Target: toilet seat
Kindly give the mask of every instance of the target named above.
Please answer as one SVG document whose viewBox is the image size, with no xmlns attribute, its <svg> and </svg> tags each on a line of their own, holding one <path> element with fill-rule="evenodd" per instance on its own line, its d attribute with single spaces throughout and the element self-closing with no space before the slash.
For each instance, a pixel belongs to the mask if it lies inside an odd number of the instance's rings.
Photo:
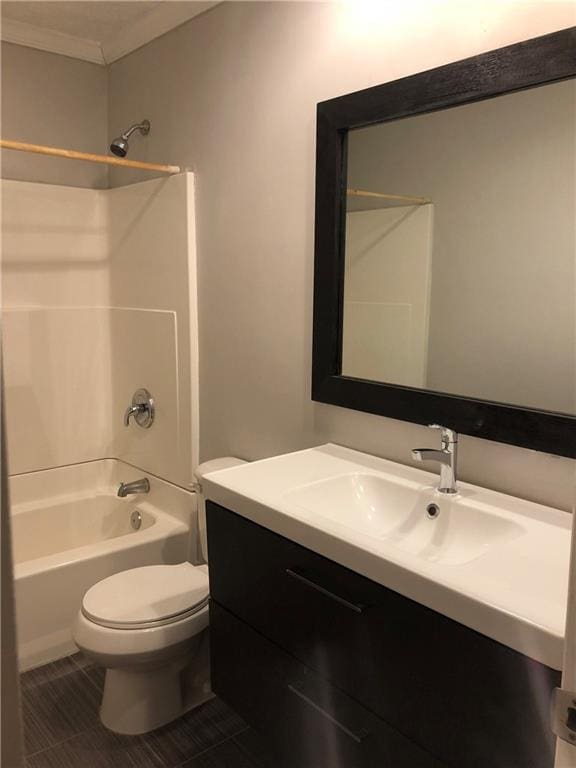
<svg viewBox="0 0 576 768">
<path fill-rule="evenodd" d="M 150 629 L 179 622 L 203 610 L 209 602 L 209 582 L 206 570 L 186 562 L 174 566 L 162 565 L 140 567 L 114 574 L 91 587 L 84 596 L 81 612 L 86 619 L 102 627 L 125 630 Z"/>
</svg>

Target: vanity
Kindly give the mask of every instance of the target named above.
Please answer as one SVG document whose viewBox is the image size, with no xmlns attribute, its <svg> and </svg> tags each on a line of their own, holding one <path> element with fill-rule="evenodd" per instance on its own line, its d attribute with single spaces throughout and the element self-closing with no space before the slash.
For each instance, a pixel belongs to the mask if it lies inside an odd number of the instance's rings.
<svg viewBox="0 0 576 768">
<path fill-rule="evenodd" d="M 311 394 L 313 401 L 422 425 L 442 425 L 442 444 L 407 451 L 406 460 L 441 463 L 441 478 L 415 466 L 405 466 L 330 444 L 207 475 L 202 484 L 206 496 L 211 590 L 210 627 L 213 689 L 268 739 L 284 768 L 550 768 L 555 763 L 550 704 L 561 681 L 571 525 L 570 514 L 459 482 L 456 477 L 457 433 L 576 459 L 576 348 L 574 134 L 575 29 L 568 29 L 318 104 L 317 111 L 314 301 Z M 557 716 L 568 738 L 576 738 L 570 705 Z"/>
<path fill-rule="evenodd" d="M 550 724 L 552 690 L 560 684 L 571 522 L 569 514 L 462 483 L 453 499 L 438 492 L 436 475 L 330 444 L 209 474 L 202 481 L 206 496 L 211 588 L 210 622 L 213 690 L 264 735 L 286 768 L 319 768 L 325 766 L 392 768 L 552 768 L 554 745 Z"/>
</svg>

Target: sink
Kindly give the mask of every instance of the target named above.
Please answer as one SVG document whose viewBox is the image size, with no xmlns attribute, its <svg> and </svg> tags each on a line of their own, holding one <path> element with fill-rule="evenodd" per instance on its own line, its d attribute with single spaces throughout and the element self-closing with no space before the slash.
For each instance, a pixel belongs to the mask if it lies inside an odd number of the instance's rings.
<svg viewBox="0 0 576 768">
<path fill-rule="evenodd" d="M 481 556 L 495 546 L 519 537 L 525 532 L 522 525 L 499 514 L 465 495 L 447 496 L 430 487 L 400 478 L 361 472 L 351 472 L 295 488 L 284 494 L 285 501 L 301 508 L 311 514 L 337 525 L 385 542 L 422 559 L 449 565 L 464 564 Z"/>
<path fill-rule="evenodd" d="M 202 483 L 206 498 L 285 538 L 559 671 L 563 660 L 572 514 L 460 481 L 455 496 L 437 492 L 438 475 L 333 444 L 328 444 L 207 474 Z M 439 513 L 431 518 L 426 511 L 434 503 Z"/>
</svg>

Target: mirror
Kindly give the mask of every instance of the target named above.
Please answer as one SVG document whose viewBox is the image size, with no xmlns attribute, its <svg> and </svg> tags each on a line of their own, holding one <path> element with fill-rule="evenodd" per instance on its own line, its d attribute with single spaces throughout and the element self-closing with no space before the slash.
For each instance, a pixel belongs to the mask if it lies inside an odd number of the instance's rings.
<svg viewBox="0 0 576 768">
<path fill-rule="evenodd" d="M 576 28 L 571 28 L 318 104 L 317 116 L 316 207 L 312 399 L 420 424 L 440 423 L 465 434 L 576 458 L 576 62 Z"/>
<path fill-rule="evenodd" d="M 576 85 L 573 79 L 448 109 L 350 131 L 348 138 L 344 290 L 342 341 L 342 375 L 576 415 Z"/>
</svg>

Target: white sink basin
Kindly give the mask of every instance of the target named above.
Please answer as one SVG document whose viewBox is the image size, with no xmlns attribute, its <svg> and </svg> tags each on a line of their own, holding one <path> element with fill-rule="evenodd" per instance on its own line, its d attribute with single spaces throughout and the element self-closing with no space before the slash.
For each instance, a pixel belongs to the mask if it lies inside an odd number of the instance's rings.
<svg viewBox="0 0 576 768">
<path fill-rule="evenodd" d="M 466 563 L 484 554 L 493 546 L 521 536 L 525 529 L 516 522 L 507 519 L 458 494 L 453 497 L 437 493 L 428 487 L 416 483 L 402 482 L 397 478 L 357 472 L 330 478 L 294 489 L 285 494 L 286 501 L 296 504 L 311 513 L 337 524 L 379 539 L 385 539 L 394 546 L 426 560 L 452 565 Z M 434 505 L 431 510 L 432 516 L 428 512 L 429 505 Z"/>
<path fill-rule="evenodd" d="M 458 494 L 449 497 L 437 491 L 438 475 L 327 443 L 319 447 L 249 463 L 206 475 L 202 484 L 207 498 L 372 580 L 558 670 L 562 667 L 572 515 L 561 511 L 461 482 Z M 431 520 L 425 511 L 431 502 L 439 507 L 439 515 Z"/>
</svg>

